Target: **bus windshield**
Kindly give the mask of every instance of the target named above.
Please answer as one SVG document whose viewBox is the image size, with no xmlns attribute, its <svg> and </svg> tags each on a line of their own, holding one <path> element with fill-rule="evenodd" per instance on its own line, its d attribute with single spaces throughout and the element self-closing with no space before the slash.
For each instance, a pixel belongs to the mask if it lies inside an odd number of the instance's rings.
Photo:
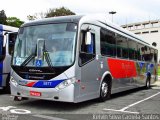
<svg viewBox="0 0 160 120">
<path fill-rule="evenodd" d="M 25 66 L 34 67 L 32 66 L 40 67 L 44 67 L 51 66 L 55 67 L 60 66 L 68 66 L 72 64 L 74 60 L 75 56 L 74 56 L 76 33 L 77 29 L 77 25 L 74 23 L 60 23 L 58 24 L 51 24 L 39 25 L 24 27 L 20 28 L 18 36 L 16 40 L 13 58 L 12 65 L 19 66 Z"/>
</svg>

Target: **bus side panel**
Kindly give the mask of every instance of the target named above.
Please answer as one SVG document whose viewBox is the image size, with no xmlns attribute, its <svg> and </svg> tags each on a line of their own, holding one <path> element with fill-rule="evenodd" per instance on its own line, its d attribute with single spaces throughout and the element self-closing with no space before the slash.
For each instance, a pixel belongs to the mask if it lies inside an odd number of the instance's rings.
<svg viewBox="0 0 160 120">
<path fill-rule="evenodd" d="M 137 65 L 137 71 L 138 77 L 136 81 L 137 86 L 138 85 L 142 85 L 145 86 L 147 77 L 147 74 L 151 74 L 151 84 L 154 83 L 157 78 L 156 73 L 157 68 L 156 64 L 152 63 L 143 62 L 139 61 L 141 62 L 137 62 L 136 67 Z"/>
<path fill-rule="evenodd" d="M 135 63 L 136 62 L 127 60 L 123 60 L 108 58 L 108 63 L 110 70 L 110 71 L 112 74 L 112 75 L 115 79 L 126 78 L 136 77 L 137 76 Z"/>
<path fill-rule="evenodd" d="M 3 72 L 3 77 L 2 86 L 6 86 L 6 81 L 11 69 L 10 63 L 11 65 L 11 55 L 8 54 L 7 53 L 3 62 L 3 70 L 2 68 Z M 7 47 L 6 46 L 6 48 L 7 48 Z"/>
<path fill-rule="evenodd" d="M 115 93 L 131 89 L 136 87 L 135 82 L 135 81 L 137 78 L 136 63 L 134 61 L 121 59 L 113 58 L 108 58 L 107 61 L 107 65 L 108 63 L 109 70 L 112 75 L 113 78 L 112 83 L 112 93 Z"/>
<path fill-rule="evenodd" d="M 151 84 L 155 82 L 156 80 L 156 71 L 157 65 L 155 63 L 151 63 L 147 65 L 147 73 L 150 73 L 151 75 Z"/>
<path fill-rule="evenodd" d="M 146 79 L 146 73 L 147 69 L 146 71 L 147 63 L 140 61 L 139 60 L 136 64 L 137 68 L 137 72 L 138 76 L 136 80 L 136 84 L 137 86 L 140 85 L 145 85 Z"/>
<path fill-rule="evenodd" d="M 158 65 L 159 64 L 155 63 L 153 74 L 154 74 L 154 79 L 153 77 L 154 81 L 156 81 L 158 80 Z"/>
</svg>

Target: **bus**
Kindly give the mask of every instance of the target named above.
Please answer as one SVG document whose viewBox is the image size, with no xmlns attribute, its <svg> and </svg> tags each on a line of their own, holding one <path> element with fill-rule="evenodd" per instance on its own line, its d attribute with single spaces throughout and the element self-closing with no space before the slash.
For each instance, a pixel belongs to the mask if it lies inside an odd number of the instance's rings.
<svg viewBox="0 0 160 120">
<path fill-rule="evenodd" d="M 0 24 L 0 89 L 2 89 L 6 91 L 4 92 L 9 92 L 10 90 L 9 82 L 10 80 L 10 72 L 11 66 L 10 68 L 11 56 L 13 52 L 14 45 L 14 41 L 15 42 L 18 30 L 18 28 L 5 25 Z"/>
<path fill-rule="evenodd" d="M 48 100 L 70 102 L 76 103 L 88 100 L 99 98 L 100 101 L 104 101 L 109 98 L 111 94 L 135 88 L 143 86 L 149 87 L 157 78 L 157 56 L 158 50 L 139 37 L 108 21 L 107 21 L 105 17 L 100 17 L 92 15 L 85 16 L 68 16 L 49 18 L 26 23 L 20 27 L 17 39 L 16 39 L 14 52 L 11 64 L 11 79 L 10 77 L 11 94 L 17 101 L 17 98 L 34 98 Z"/>
</svg>

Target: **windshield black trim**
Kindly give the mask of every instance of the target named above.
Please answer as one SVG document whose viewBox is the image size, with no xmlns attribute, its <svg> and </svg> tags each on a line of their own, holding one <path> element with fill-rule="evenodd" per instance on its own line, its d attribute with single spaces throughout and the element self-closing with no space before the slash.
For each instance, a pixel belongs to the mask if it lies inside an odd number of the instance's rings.
<svg viewBox="0 0 160 120">
<path fill-rule="evenodd" d="M 49 80 L 59 75 L 71 67 L 71 66 L 55 67 L 53 68 L 55 69 L 48 67 L 31 67 L 23 66 L 25 67 L 21 66 L 12 66 L 14 65 L 11 66 L 12 68 L 21 78 L 29 80 Z"/>
</svg>

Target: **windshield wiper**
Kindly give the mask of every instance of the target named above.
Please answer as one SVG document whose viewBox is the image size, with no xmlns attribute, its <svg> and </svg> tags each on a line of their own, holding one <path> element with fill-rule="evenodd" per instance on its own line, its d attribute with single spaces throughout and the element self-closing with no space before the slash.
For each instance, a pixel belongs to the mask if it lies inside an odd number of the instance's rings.
<svg viewBox="0 0 160 120">
<path fill-rule="evenodd" d="M 50 56 L 49 55 L 47 50 L 45 50 L 45 56 L 48 66 L 53 67 Z"/>
<path fill-rule="evenodd" d="M 23 67 L 27 65 L 34 57 L 35 59 L 37 49 L 37 45 L 36 44 L 35 53 L 33 53 L 27 57 L 27 59 L 19 66 L 23 66 Z"/>
<path fill-rule="evenodd" d="M 33 53 L 28 57 L 27 58 L 20 66 L 26 66 L 35 56 Z"/>
<path fill-rule="evenodd" d="M 53 68 L 53 63 L 52 65 L 51 59 L 48 53 L 48 52 L 45 47 L 45 40 L 44 42 L 44 46 L 43 47 L 44 51 L 44 55 L 46 59 L 47 63 L 49 67 Z"/>
<path fill-rule="evenodd" d="M 53 69 L 53 67 L 50 56 L 49 56 L 48 52 L 45 47 L 45 42 L 44 40 L 43 52 L 44 56 L 49 67 Z M 26 66 L 34 57 L 35 59 L 37 49 L 37 45 L 36 44 L 35 53 L 33 53 L 29 56 L 27 58 L 20 66 Z"/>
</svg>

